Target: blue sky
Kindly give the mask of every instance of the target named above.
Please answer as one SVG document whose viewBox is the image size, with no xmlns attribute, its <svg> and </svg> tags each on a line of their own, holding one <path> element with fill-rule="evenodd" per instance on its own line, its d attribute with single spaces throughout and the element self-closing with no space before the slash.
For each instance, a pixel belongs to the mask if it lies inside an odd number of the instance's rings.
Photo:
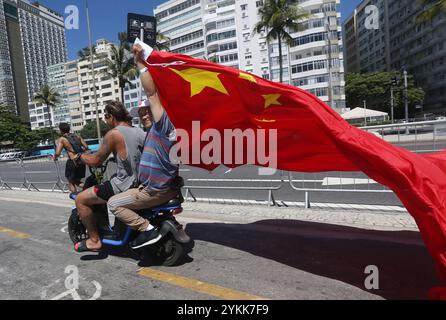
<svg viewBox="0 0 446 320">
<path fill-rule="evenodd" d="M 127 17 L 127 13 L 131 12 L 149 15 L 153 15 L 153 9 L 161 3 L 166 1 L 164 0 L 88 0 L 89 6 L 92 34 L 93 41 L 101 38 L 105 38 L 111 41 L 117 41 L 117 32 L 126 31 L 127 27 L 126 23 Z M 75 59 L 77 51 L 88 45 L 87 23 L 85 13 L 85 0 L 39 0 L 40 3 L 66 16 L 65 9 L 68 5 L 76 5 L 80 10 L 79 30 L 66 30 L 68 49 L 68 59 Z M 362 0 L 341 0 L 341 10 L 342 18 L 345 19 Z"/>
</svg>

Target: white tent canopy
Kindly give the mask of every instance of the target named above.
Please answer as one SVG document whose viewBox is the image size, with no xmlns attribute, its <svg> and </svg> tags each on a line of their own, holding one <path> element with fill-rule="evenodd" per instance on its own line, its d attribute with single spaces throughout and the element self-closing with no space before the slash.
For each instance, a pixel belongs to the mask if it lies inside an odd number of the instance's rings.
<svg viewBox="0 0 446 320">
<path fill-rule="evenodd" d="M 378 118 L 382 118 L 386 119 L 389 116 L 388 113 L 369 109 L 366 109 L 358 107 L 341 115 L 345 120 L 363 119 L 365 118 L 369 119 Z"/>
</svg>

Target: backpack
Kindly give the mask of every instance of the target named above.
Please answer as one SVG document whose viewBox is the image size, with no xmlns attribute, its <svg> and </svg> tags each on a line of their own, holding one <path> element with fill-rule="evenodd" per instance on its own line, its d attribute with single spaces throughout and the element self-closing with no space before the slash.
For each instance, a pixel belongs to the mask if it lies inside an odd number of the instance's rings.
<svg viewBox="0 0 446 320">
<path fill-rule="evenodd" d="M 84 152 L 83 151 L 83 150 L 80 138 L 75 135 L 71 133 L 66 135 L 66 139 L 68 140 L 72 147 L 72 150 L 68 150 L 68 151 L 76 153 L 76 154 Z"/>
</svg>

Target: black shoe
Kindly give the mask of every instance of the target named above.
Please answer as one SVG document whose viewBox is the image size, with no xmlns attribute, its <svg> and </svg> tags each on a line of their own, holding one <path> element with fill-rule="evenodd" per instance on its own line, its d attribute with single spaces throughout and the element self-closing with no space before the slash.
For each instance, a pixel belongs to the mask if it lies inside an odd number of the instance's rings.
<svg viewBox="0 0 446 320">
<path fill-rule="evenodd" d="M 130 243 L 130 247 L 133 249 L 138 249 L 155 243 L 159 241 L 162 237 L 160 233 L 157 229 L 152 229 L 152 230 L 141 233 L 138 236 L 135 240 Z"/>
</svg>

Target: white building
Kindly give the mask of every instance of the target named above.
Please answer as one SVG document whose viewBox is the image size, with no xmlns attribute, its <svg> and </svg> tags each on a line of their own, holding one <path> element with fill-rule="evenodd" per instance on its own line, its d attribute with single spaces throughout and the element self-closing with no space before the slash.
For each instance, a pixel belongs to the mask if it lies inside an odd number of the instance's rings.
<svg viewBox="0 0 446 320">
<path fill-rule="evenodd" d="M 144 91 L 145 90 L 141 90 L 141 85 L 139 77 L 138 76 L 130 79 L 130 84 L 127 83 L 125 88 L 124 91 L 124 95 L 125 107 L 129 110 L 133 107 L 134 107 L 138 106 L 141 101 L 147 99 L 146 95 Z M 139 124 L 139 120 L 140 119 L 136 118 L 132 120 L 134 124 L 137 125 Z"/>
<path fill-rule="evenodd" d="M 48 66 L 66 61 L 66 42 L 63 16 L 36 2 L 32 3 L 26 0 L 0 0 L 0 37 L 1 41 L 0 50 L 0 103 L 11 105 L 16 107 L 18 113 L 24 122 L 29 122 L 28 103 L 33 100 L 34 93 L 40 90 L 43 85 L 48 82 L 47 70 Z"/>
<path fill-rule="evenodd" d="M 158 31 L 170 38 L 169 45 L 171 51 L 199 58 L 203 58 L 246 71 L 273 81 L 279 81 L 278 45 L 276 40 L 268 44 L 265 33 L 253 34 L 254 27 L 259 20 L 258 9 L 263 4 L 263 0 L 171 0 L 156 7 L 154 13 L 158 20 Z M 345 109 L 344 76 L 343 56 L 339 6 L 340 0 L 301 0 L 299 5 L 311 14 L 310 20 L 302 22 L 307 26 L 305 31 L 291 34 L 295 40 L 293 47 L 283 43 L 283 82 L 299 87 L 314 94 L 338 111 Z"/>
<path fill-rule="evenodd" d="M 49 119 L 51 116 L 51 125 L 55 128 L 62 122 L 71 123 L 70 108 L 68 104 L 68 100 L 67 89 L 65 63 L 55 64 L 47 68 L 48 74 L 48 85 L 58 93 L 58 103 L 49 109 L 50 115 L 48 115 L 47 106 L 30 102 L 29 106 L 30 120 L 32 130 L 39 129 L 45 127 L 49 127 L 50 124 Z"/>
<path fill-rule="evenodd" d="M 99 116 L 101 120 L 103 117 L 105 105 L 109 102 L 115 100 L 121 101 L 121 92 L 117 79 L 113 79 L 105 73 L 107 67 L 104 62 L 104 58 L 111 59 L 112 55 L 111 47 L 113 44 L 104 39 L 101 39 L 96 42 L 94 58 L 94 66 L 97 102 Z M 87 58 L 78 62 L 78 74 L 80 94 L 82 121 L 82 127 L 86 125 L 87 122 L 96 121 L 96 113 L 94 93 L 93 78 L 91 68 L 90 58 L 88 56 Z"/>
<path fill-rule="evenodd" d="M 65 65 L 65 78 L 67 90 L 67 103 L 70 111 L 71 125 L 72 132 L 77 133 L 83 128 L 84 124 L 84 116 L 82 112 L 82 108 L 80 94 L 79 78 L 78 69 L 78 61 L 76 60 L 74 61 L 68 61 Z"/>
</svg>

